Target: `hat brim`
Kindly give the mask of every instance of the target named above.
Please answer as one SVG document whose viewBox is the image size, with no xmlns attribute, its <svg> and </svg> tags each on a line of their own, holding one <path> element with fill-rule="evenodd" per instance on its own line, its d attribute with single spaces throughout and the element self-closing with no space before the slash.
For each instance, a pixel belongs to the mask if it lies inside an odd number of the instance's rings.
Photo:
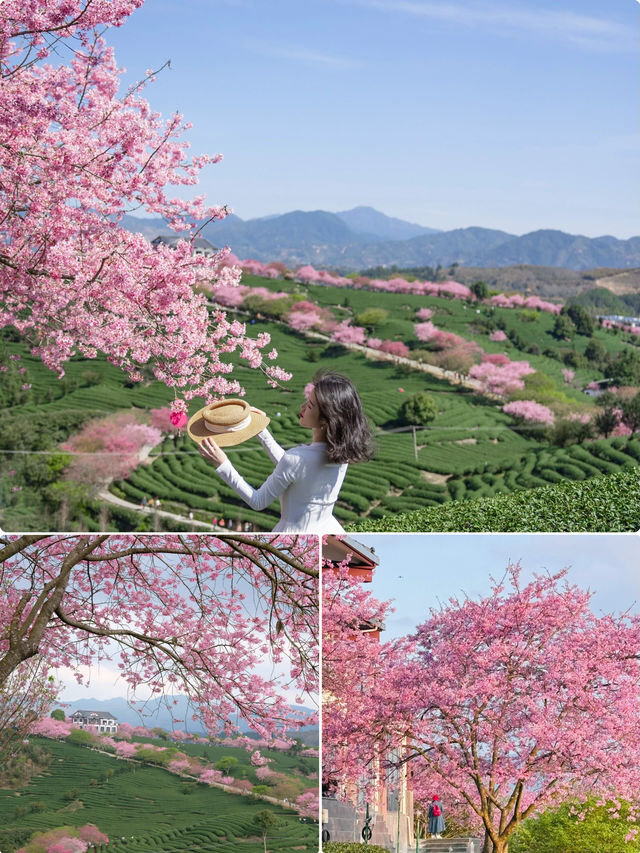
<svg viewBox="0 0 640 853">
<path fill-rule="evenodd" d="M 250 411 L 251 421 L 247 426 L 240 430 L 220 433 L 214 433 L 207 428 L 203 415 L 208 406 L 205 406 L 194 414 L 187 423 L 187 433 L 195 442 L 200 443 L 206 438 L 212 438 L 218 446 L 223 447 L 233 446 L 242 443 L 262 431 L 270 423 L 270 417 L 253 410 Z"/>
</svg>

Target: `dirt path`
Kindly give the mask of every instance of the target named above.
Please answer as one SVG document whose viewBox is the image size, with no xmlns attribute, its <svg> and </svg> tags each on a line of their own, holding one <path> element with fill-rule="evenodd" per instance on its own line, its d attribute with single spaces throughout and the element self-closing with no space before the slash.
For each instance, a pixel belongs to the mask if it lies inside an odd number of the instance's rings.
<svg viewBox="0 0 640 853">
<path fill-rule="evenodd" d="M 228 529 L 224 528 L 220 528 L 211 524 L 160 509 L 147 507 L 142 507 L 138 504 L 127 501 L 119 497 L 108 491 L 108 487 L 104 487 L 98 494 L 98 497 L 105 502 L 123 507 L 141 514 L 168 518 L 183 523 L 186 531 L 190 528 L 197 528 L 209 530 L 216 530 L 224 531 Z"/>
<path fill-rule="evenodd" d="M 481 391 L 482 383 L 463 374 L 441 368 L 437 366 L 384 352 L 360 344 L 335 342 L 328 336 L 321 333 L 307 331 L 303 333 L 306 337 L 322 340 L 328 343 L 336 343 L 348 349 L 361 352 L 370 358 L 390 361 L 397 365 L 404 364 L 416 370 L 430 374 L 456 385 L 460 385 L 475 391 Z"/>
</svg>

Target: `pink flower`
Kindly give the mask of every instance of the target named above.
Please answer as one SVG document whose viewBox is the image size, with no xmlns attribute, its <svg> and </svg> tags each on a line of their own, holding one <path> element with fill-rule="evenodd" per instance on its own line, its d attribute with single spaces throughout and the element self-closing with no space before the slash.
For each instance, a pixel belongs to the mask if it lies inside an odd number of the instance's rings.
<svg viewBox="0 0 640 853">
<path fill-rule="evenodd" d="M 174 412 L 176 411 L 170 413 L 170 420 L 173 426 L 180 429 L 186 426 L 188 420 L 187 415 L 183 412 Z"/>
<path fill-rule="evenodd" d="M 509 403 L 503 406 L 503 411 L 508 414 L 519 419 L 529 422 L 551 425 L 554 423 L 554 414 L 551 409 L 534 401 L 526 400 L 522 400 Z"/>
</svg>

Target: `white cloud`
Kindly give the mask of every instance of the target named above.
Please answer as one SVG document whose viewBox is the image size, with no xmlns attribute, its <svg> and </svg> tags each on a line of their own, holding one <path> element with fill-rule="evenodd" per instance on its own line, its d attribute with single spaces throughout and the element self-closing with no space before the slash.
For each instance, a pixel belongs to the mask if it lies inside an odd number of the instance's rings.
<svg viewBox="0 0 640 853">
<path fill-rule="evenodd" d="M 379 10 L 446 22 L 460 26 L 490 29 L 499 34 L 510 35 L 514 33 L 535 34 L 550 38 L 560 39 L 590 50 L 603 50 L 636 49 L 635 33 L 615 22 L 560 9 L 547 9 L 537 8 L 533 10 L 519 9 L 509 6 L 490 4 L 420 2 L 416 0 L 354 0 L 360 5 Z"/>
<path fill-rule="evenodd" d="M 342 57 L 301 47 L 294 47 L 270 44 L 260 41 L 251 40 L 246 42 L 246 46 L 249 51 L 270 58 L 280 59 L 328 68 L 332 68 L 336 70 L 359 67 L 362 63 L 349 57 Z"/>
</svg>

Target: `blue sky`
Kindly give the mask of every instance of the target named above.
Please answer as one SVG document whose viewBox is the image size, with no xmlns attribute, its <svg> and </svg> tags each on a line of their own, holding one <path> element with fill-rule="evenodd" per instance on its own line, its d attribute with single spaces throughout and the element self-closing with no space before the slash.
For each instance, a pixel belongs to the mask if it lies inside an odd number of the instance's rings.
<svg viewBox="0 0 640 853">
<path fill-rule="evenodd" d="M 177 110 L 195 124 L 190 136 L 195 152 L 224 153 L 224 162 L 207 170 L 201 183 L 211 202 L 229 204 L 244 219 L 297 209 L 341 211 L 364 203 L 394 216 L 444 230 L 475 225 L 521 234 L 539 228 L 554 228 L 590 236 L 609 234 L 623 238 L 638 233 L 638 107 L 637 41 L 640 4 L 635 0 L 360 0 L 194 0 L 178 5 L 172 0 L 149 0 L 121 28 L 108 33 L 129 83 L 171 58 L 171 66 L 146 93 L 153 106 L 165 115 Z"/>
<path fill-rule="evenodd" d="M 383 600 L 394 599 L 395 612 L 387 619 L 384 639 L 411 633 L 416 626 L 428 619 L 430 607 L 437 608 L 452 596 L 478 598 L 490 592 L 489 576 L 501 579 L 510 562 L 521 562 L 523 579 L 530 579 L 534 574 L 555 573 L 564 568 L 568 569 L 568 581 L 593 592 L 592 610 L 596 613 L 640 612 L 640 537 L 636 534 L 452 534 L 398 535 L 355 535 L 356 540 L 374 549 L 380 561 L 370 588 L 375 597 Z"/>
</svg>

